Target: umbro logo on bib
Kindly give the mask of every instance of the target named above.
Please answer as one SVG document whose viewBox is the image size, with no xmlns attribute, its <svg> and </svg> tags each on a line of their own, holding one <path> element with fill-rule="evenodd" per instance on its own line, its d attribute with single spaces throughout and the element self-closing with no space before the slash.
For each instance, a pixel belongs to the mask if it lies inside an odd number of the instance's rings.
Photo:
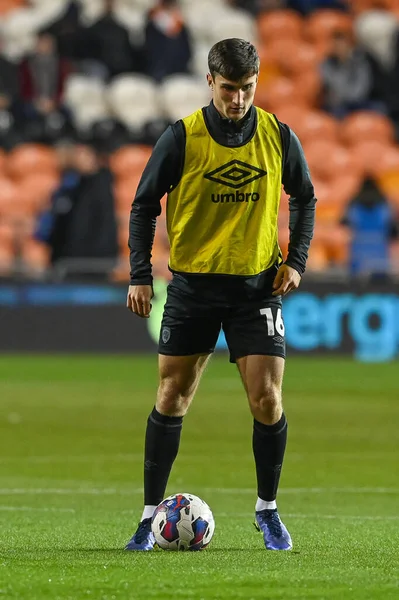
<svg viewBox="0 0 399 600">
<path fill-rule="evenodd" d="M 268 173 L 263 170 L 238 160 L 232 160 L 211 172 L 204 175 L 205 178 L 211 181 L 225 185 L 234 189 L 238 189 L 264 176 Z"/>
</svg>

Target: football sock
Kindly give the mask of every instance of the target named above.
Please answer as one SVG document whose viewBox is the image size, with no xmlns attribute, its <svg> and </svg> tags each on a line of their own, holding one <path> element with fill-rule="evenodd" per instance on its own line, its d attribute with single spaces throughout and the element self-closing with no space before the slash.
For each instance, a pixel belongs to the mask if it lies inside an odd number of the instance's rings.
<svg viewBox="0 0 399 600">
<path fill-rule="evenodd" d="M 283 412 L 281 419 L 275 425 L 265 425 L 254 419 L 253 434 L 253 451 L 255 459 L 259 499 L 269 503 L 275 502 L 287 440 L 287 421 Z M 263 510 L 263 508 L 257 509 L 255 510 Z"/>
<path fill-rule="evenodd" d="M 265 501 L 258 497 L 256 504 L 255 509 L 256 512 L 266 510 L 273 510 L 277 509 L 277 504 L 275 500 L 270 502 Z"/>
<path fill-rule="evenodd" d="M 144 474 L 144 503 L 146 507 L 152 506 L 156 506 L 163 500 L 167 483 L 172 466 L 178 452 L 182 427 L 183 417 L 173 417 L 162 415 L 154 407 L 153 411 L 148 418 L 145 441 Z"/>
<path fill-rule="evenodd" d="M 156 505 L 146 505 L 144 508 L 141 518 L 141 522 L 142 521 L 145 519 L 152 518 L 153 515 L 156 508 Z"/>
</svg>

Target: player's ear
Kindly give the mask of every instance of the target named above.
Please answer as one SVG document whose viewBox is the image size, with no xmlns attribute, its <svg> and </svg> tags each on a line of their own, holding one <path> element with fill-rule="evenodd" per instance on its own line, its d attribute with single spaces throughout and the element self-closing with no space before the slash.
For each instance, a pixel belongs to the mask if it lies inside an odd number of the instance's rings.
<svg viewBox="0 0 399 600">
<path fill-rule="evenodd" d="M 214 82 L 211 74 L 209 73 L 207 73 L 207 77 L 206 75 L 208 85 L 212 90 L 213 88 Z"/>
</svg>

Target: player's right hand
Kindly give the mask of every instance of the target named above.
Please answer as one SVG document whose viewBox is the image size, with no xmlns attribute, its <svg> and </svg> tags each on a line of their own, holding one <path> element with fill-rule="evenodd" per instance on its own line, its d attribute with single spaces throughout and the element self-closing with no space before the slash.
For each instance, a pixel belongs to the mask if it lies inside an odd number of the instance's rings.
<svg viewBox="0 0 399 600">
<path fill-rule="evenodd" d="M 150 302 L 153 296 L 153 290 L 151 285 L 130 285 L 128 290 L 127 299 L 127 308 L 139 316 L 143 318 L 149 318 L 152 306 Z"/>
</svg>

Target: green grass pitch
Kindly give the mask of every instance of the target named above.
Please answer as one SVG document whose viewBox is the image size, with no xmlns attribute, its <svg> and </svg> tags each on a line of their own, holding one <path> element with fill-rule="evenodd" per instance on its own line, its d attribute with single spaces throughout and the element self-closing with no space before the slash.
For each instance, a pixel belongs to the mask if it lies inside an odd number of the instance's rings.
<svg viewBox="0 0 399 600">
<path fill-rule="evenodd" d="M 252 524 L 255 498 L 255 483 L 251 444 L 252 423 L 236 368 L 223 355 L 212 358 L 183 429 L 181 448 L 167 492 L 185 491 L 200 495 L 210 504 L 216 519 L 215 537 L 207 550 L 197 553 L 127 553 L 122 548 L 134 531 L 142 509 L 142 453 L 145 422 L 154 401 L 157 378 L 156 357 L 91 357 L 1 356 L 0 365 L 0 598 L 94 600 L 195 599 L 318 599 L 398 599 L 399 533 L 398 428 L 399 406 L 399 364 L 364 365 L 342 359 L 289 358 L 287 364 L 284 394 L 289 426 L 289 441 L 279 494 L 279 510 L 294 539 L 293 552 L 268 552 Z"/>
</svg>

